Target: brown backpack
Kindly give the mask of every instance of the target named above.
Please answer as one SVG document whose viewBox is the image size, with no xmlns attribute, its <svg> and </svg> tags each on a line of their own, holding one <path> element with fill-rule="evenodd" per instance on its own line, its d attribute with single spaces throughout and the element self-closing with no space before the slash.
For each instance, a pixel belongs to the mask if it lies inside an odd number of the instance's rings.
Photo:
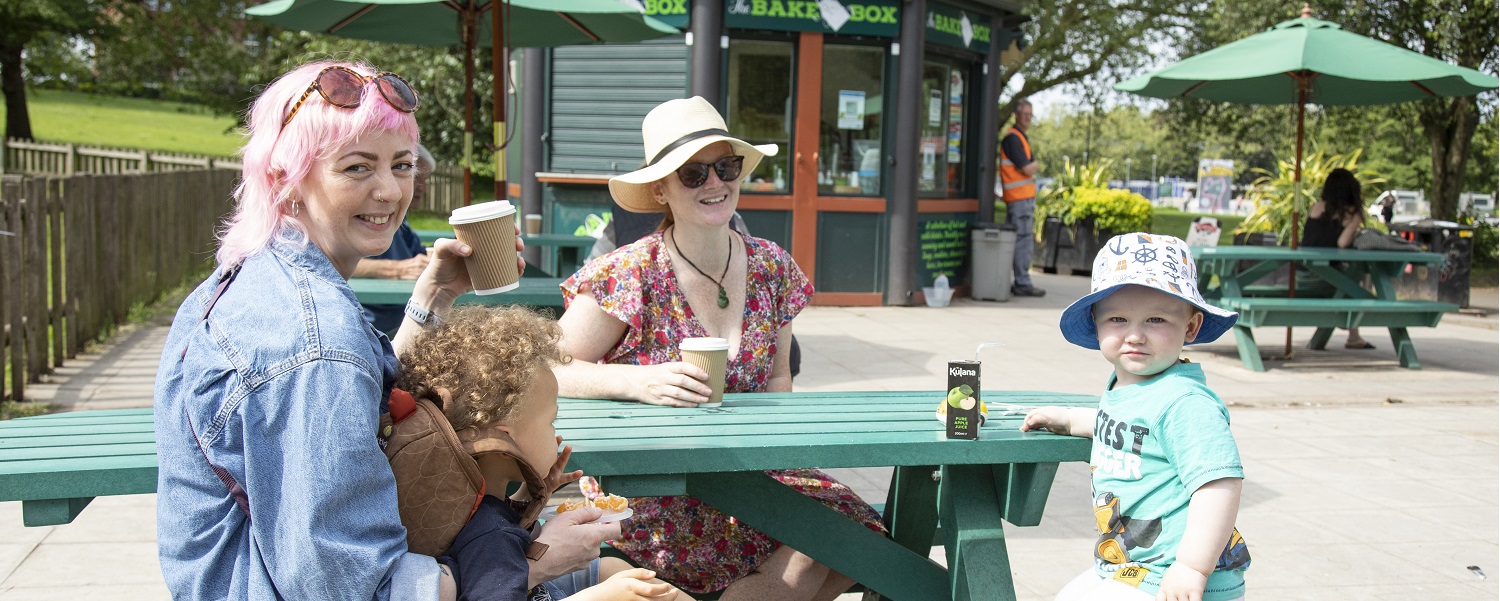
<svg viewBox="0 0 1500 601">
<path fill-rule="evenodd" d="M 521 527 L 529 529 L 551 496 L 543 478 L 521 458 L 519 448 L 510 436 L 494 428 L 468 428 L 456 433 L 441 409 L 429 399 L 416 399 L 406 391 L 392 390 L 388 413 L 382 415 L 378 437 L 395 476 L 400 517 L 406 529 L 409 552 L 438 557 L 446 552 L 477 509 L 486 491 L 484 480 L 476 460 L 480 455 L 497 454 L 510 458 L 518 465 L 531 497 L 521 512 Z M 538 558 L 545 550 L 545 545 L 534 543 L 528 554 Z"/>
</svg>

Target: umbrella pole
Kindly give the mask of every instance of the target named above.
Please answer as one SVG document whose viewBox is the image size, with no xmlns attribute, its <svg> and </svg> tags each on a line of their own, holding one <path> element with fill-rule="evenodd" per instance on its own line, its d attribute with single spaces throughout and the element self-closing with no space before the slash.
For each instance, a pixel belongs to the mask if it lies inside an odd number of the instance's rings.
<svg viewBox="0 0 1500 601">
<path fill-rule="evenodd" d="M 1297 116 L 1297 127 L 1294 168 L 1294 183 L 1292 203 L 1291 248 L 1297 249 L 1299 241 L 1299 229 L 1300 215 L 1299 206 L 1302 184 L 1302 172 L 1305 108 L 1308 92 L 1309 78 L 1308 74 L 1298 74 L 1296 78 L 1298 89 L 1298 97 L 1295 109 Z M 1296 274 L 1295 264 L 1289 264 L 1289 298 L 1295 298 Z M 1288 327 L 1286 331 L 1285 354 L 1287 358 L 1292 357 L 1292 328 Z"/>
<path fill-rule="evenodd" d="M 495 158 L 495 166 L 494 199 L 499 200 L 508 198 L 506 167 L 505 133 L 506 129 L 508 69 L 508 51 L 504 25 L 504 16 L 501 11 L 508 7 L 508 3 L 501 0 L 493 0 L 491 4 L 492 22 L 492 57 L 494 74 L 493 83 L 493 111 Z"/>
<path fill-rule="evenodd" d="M 477 14 L 472 11 L 465 11 L 463 18 L 463 31 L 465 50 L 465 116 L 463 169 L 464 167 L 462 206 L 467 206 L 471 203 L 472 167 L 474 92 L 473 88 L 475 51 L 477 43 Z"/>
</svg>

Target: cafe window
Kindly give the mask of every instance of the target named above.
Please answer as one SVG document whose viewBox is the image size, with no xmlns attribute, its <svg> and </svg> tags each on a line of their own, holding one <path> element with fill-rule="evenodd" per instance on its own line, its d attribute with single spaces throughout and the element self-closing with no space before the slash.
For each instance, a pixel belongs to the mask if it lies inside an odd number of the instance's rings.
<svg viewBox="0 0 1500 601">
<path fill-rule="evenodd" d="M 754 172 L 746 175 L 741 185 L 742 192 L 789 193 L 792 176 L 789 161 L 791 144 L 794 74 L 793 43 L 778 41 L 736 40 L 729 47 L 727 120 L 731 134 L 753 144 L 777 144 L 780 150 L 777 155 L 765 157 Z"/>
<path fill-rule="evenodd" d="M 823 48 L 823 76 L 819 133 L 818 190 L 820 194 L 867 196 L 880 196 L 883 167 L 881 144 L 882 98 L 885 53 L 883 47 L 828 45 Z"/>
<path fill-rule="evenodd" d="M 920 125 L 918 187 L 919 197 L 956 197 L 965 195 L 964 153 L 966 149 L 967 115 L 966 97 L 970 82 L 965 64 L 940 58 L 924 62 L 919 120 Z"/>
</svg>

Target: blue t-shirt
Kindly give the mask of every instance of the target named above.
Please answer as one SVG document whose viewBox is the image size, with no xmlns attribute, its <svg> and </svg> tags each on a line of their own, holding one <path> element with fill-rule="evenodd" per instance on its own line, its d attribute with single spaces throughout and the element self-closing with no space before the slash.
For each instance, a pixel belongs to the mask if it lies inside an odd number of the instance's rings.
<svg viewBox="0 0 1500 601">
<path fill-rule="evenodd" d="M 1173 564 L 1186 526 L 1191 495 L 1204 484 L 1223 478 L 1243 478 L 1242 464 L 1230 429 L 1228 411 L 1219 397 L 1206 385 L 1201 366 L 1181 361 L 1150 380 L 1116 389 L 1114 375 L 1100 401 L 1092 448 L 1091 466 L 1095 516 L 1100 535 L 1095 550 L 1096 570 L 1101 577 L 1117 579 L 1153 596 L 1158 592 L 1163 573 Z M 1245 543 L 1235 529 L 1206 585 L 1203 601 L 1221 601 L 1244 596 L 1243 573 L 1251 561 Z"/>
<path fill-rule="evenodd" d="M 412 229 L 407 222 L 403 221 L 394 236 L 390 247 L 383 253 L 368 258 L 383 260 L 405 260 L 427 252 L 420 238 Z M 378 331 L 390 333 L 399 327 L 404 316 L 404 305 L 391 305 L 363 304 L 367 321 L 373 324 Z"/>
</svg>

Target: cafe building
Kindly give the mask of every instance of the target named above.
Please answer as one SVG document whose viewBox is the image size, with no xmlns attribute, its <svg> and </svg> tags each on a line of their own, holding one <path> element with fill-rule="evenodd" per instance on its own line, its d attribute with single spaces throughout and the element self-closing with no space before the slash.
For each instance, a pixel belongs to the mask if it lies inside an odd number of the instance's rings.
<svg viewBox="0 0 1500 601">
<path fill-rule="evenodd" d="M 610 176 L 634 170 L 643 162 L 640 123 L 646 113 L 662 101 L 694 95 L 705 97 L 724 113 L 731 134 L 755 144 L 776 143 L 781 151 L 742 177 L 739 211 L 751 233 L 785 246 L 817 287 L 816 305 L 903 305 L 921 302 L 921 290 L 943 271 L 962 295 L 969 276 L 973 224 L 993 220 L 998 79 L 1003 54 L 1020 46 L 1021 0 L 645 0 L 647 14 L 682 30 L 684 34 L 636 44 L 527 49 L 516 62 L 520 149 L 512 147 L 509 169 L 526 212 L 542 213 L 549 233 L 574 233 L 614 210 L 605 184 Z"/>
</svg>

